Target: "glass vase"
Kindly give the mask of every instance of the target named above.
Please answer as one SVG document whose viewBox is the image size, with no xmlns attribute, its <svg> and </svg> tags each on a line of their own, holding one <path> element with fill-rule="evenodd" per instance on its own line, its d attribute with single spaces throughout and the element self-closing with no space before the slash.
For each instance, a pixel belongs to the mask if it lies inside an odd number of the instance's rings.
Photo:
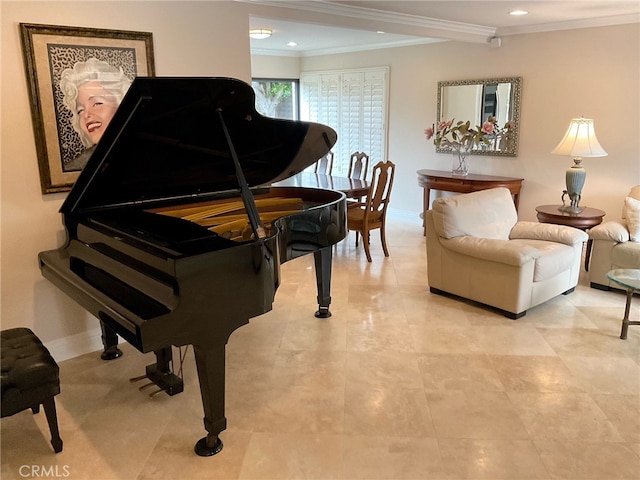
<svg viewBox="0 0 640 480">
<path fill-rule="evenodd" d="M 468 170 L 466 162 L 466 154 L 460 150 L 454 151 L 453 159 L 453 163 L 452 174 L 456 176 L 464 176 L 468 175 Z"/>
</svg>

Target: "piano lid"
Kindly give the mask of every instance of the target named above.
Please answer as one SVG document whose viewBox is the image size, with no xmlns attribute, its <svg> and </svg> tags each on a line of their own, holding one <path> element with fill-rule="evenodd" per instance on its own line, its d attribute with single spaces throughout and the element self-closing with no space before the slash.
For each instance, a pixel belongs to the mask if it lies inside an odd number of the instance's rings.
<svg viewBox="0 0 640 480">
<path fill-rule="evenodd" d="M 233 162 L 218 113 L 221 110 L 248 185 L 252 187 L 269 184 L 298 173 L 327 153 L 337 141 L 337 133 L 328 126 L 315 123 L 267 118 L 256 112 L 254 90 L 246 83 L 233 78 L 141 77 L 135 79 L 91 157 L 59 211 L 66 214 L 76 214 L 105 208 L 150 201 L 177 199 L 239 189 Z"/>
</svg>

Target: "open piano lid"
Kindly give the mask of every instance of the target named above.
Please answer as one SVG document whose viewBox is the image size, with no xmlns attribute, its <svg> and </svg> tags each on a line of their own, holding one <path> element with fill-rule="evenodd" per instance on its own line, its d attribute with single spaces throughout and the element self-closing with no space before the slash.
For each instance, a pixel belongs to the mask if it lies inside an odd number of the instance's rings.
<svg viewBox="0 0 640 480">
<path fill-rule="evenodd" d="M 141 77 L 135 79 L 91 157 L 59 211 L 66 214 L 77 214 L 124 205 L 194 197 L 240 189 L 234 165 L 218 113 L 220 109 L 248 185 L 252 187 L 269 184 L 298 173 L 327 153 L 337 141 L 337 133 L 328 126 L 315 123 L 267 118 L 256 112 L 254 90 L 246 83 L 233 78 Z"/>
</svg>

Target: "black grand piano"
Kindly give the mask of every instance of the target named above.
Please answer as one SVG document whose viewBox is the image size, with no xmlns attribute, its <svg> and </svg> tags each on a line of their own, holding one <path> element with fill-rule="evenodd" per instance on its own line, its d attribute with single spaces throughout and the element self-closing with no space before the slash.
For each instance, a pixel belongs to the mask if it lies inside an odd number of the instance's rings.
<svg viewBox="0 0 640 480">
<path fill-rule="evenodd" d="M 62 248 L 39 253 L 42 274 L 100 320 L 106 359 L 118 357 L 117 338 L 122 337 L 142 352 L 155 352 L 156 363 L 147 367 L 146 376 L 170 394 L 182 392 L 182 381 L 170 370 L 171 346 L 193 345 L 203 404 L 206 435 L 195 444 L 195 452 L 202 456 L 214 455 L 223 448 L 219 435 L 226 427 L 224 398 L 225 386 L 225 346 L 232 331 L 271 309 L 280 276 L 280 264 L 302 255 L 314 253 L 318 291 L 318 317 L 329 317 L 332 246 L 346 236 L 345 194 L 335 191 L 289 187 L 269 187 L 272 183 L 298 173 L 329 151 L 338 137 L 330 127 L 314 123 L 266 118 L 256 112 L 254 92 L 248 84 L 232 78 L 136 78 L 90 159 L 60 209 L 68 239 Z"/>
</svg>

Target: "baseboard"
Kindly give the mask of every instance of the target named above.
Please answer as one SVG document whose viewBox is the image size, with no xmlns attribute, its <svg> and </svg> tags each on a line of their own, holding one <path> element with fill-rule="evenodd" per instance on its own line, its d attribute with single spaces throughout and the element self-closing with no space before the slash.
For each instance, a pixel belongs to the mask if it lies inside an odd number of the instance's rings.
<svg viewBox="0 0 640 480">
<path fill-rule="evenodd" d="M 58 362 L 73 358 L 89 353 L 102 350 L 103 348 L 101 337 L 101 329 L 97 328 L 84 332 L 52 341 L 46 342 L 46 346 L 55 360 Z"/>
<path fill-rule="evenodd" d="M 422 226 L 422 220 L 419 213 L 394 209 L 390 206 L 387 213 L 389 219 L 401 221 L 418 225 Z"/>
</svg>

